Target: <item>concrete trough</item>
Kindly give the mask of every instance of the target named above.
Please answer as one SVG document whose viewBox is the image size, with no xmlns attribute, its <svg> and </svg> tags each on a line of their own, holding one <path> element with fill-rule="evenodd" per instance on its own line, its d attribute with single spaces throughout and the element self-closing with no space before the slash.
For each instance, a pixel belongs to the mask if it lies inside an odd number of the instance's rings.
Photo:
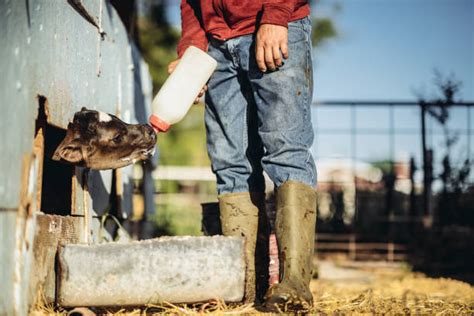
<svg viewBox="0 0 474 316">
<path fill-rule="evenodd" d="M 66 245 L 59 248 L 58 304 L 66 307 L 77 306 L 135 306 L 165 302 L 176 303 L 192 303 L 218 299 L 228 302 L 240 302 L 244 296 L 245 266 L 243 246 L 244 240 L 240 237 L 212 236 L 214 237 L 166 237 L 149 240 L 126 243 L 112 243 L 93 245 Z"/>
</svg>

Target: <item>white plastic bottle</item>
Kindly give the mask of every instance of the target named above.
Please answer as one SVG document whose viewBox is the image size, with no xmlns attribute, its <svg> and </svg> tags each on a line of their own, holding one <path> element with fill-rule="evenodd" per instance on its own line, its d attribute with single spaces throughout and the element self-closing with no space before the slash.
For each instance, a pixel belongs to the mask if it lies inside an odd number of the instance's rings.
<svg viewBox="0 0 474 316">
<path fill-rule="evenodd" d="M 190 46 L 185 51 L 176 67 L 167 79 L 155 97 L 152 103 L 152 114 L 149 120 L 151 125 L 156 132 L 164 132 L 168 130 L 171 125 L 176 123 L 183 119 L 201 90 L 207 82 L 217 66 L 217 61 L 203 51 L 196 47 Z"/>
</svg>

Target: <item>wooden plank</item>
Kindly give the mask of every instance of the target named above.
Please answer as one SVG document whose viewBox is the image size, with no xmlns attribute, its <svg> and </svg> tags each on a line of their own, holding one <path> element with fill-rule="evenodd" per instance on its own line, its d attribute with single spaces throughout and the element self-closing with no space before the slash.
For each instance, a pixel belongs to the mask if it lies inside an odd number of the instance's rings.
<svg viewBox="0 0 474 316">
<path fill-rule="evenodd" d="M 317 240 L 321 240 L 342 241 L 348 241 L 355 235 L 351 234 L 332 234 L 322 233 L 318 233 L 316 237 L 317 237 Z"/>
<path fill-rule="evenodd" d="M 48 303 L 53 303 L 56 295 L 56 287 L 55 258 L 57 253 L 57 249 L 60 244 L 78 243 L 81 239 L 82 223 L 82 217 L 76 217 L 53 215 L 38 215 L 36 231 L 33 246 L 33 258 L 29 288 L 30 296 L 30 302 L 34 302 L 39 299 L 44 299 Z"/>
<path fill-rule="evenodd" d="M 351 243 L 329 242 L 316 242 L 315 246 L 317 250 L 328 250 L 332 249 L 337 250 L 345 250 L 349 251 L 351 248 Z M 388 251 L 390 247 L 390 243 L 355 243 L 356 251 L 371 250 L 377 250 Z M 393 251 L 406 251 L 407 247 L 403 245 L 399 244 L 392 244 Z"/>
<path fill-rule="evenodd" d="M 387 254 L 365 253 L 357 253 L 356 261 L 357 260 L 372 260 L 376 261 L 380 260 L 392 262 L 397 261 L 404 261 L 408 258 L 406 254 L 393 254 L 392 260 L 388 260 Z"/>
</svg>

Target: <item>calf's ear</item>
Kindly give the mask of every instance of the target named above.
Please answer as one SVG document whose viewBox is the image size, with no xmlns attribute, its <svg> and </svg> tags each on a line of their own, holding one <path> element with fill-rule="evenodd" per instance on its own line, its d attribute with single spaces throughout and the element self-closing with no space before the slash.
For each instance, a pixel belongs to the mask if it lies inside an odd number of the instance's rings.
<svg viewBox="0 0 474 316">
<path fill-rule="evenodd" d="M 61 143 L 55 151 L 53 155 L 52 159 L 58 161 L 63 160 L 72 164 L 77 164 L 83 161 L 82 146 L 78 139 L 73 139 L 66 137 Z"/>
</svg>

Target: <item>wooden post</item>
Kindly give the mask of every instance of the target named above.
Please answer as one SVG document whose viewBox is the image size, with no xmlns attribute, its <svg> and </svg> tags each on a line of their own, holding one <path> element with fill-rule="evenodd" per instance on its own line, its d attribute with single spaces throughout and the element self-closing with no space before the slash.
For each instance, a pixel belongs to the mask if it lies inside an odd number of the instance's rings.
<svg viewBox="0 0 474 316">
<path fill-rule="evenodd" d="M 394 260 L 394 244 L 393 242 L 389 242 L 387 246 L 387 258 L 389 262 L 393 262 Z"/>
<path fill-rule="evenodd" d="M 423 177 L 424 181 L 423 192 L 423 202 L 424 212 L 423 214 L 426 220 L 424 222 L 425 227 L 430 227 L 432 220 L 431 190 L 431 181 L 432 165 L 431 167 L 432 159 L 432 151 L 427 149 L 426 138 L 426 112 L 427 106 L 425 102 L 421 101 L 420 103 L 421 111 L 422 146 L 423 164 Z"/>
<path fill-rule="evenodd" d="M 349 239 L 349 258 L 352 260 L 356 260 L 357 256 L 356 251 L 357 251 L 356 246 L 356 236 L 353 234 L 352 234 Z"/>
</svg>

